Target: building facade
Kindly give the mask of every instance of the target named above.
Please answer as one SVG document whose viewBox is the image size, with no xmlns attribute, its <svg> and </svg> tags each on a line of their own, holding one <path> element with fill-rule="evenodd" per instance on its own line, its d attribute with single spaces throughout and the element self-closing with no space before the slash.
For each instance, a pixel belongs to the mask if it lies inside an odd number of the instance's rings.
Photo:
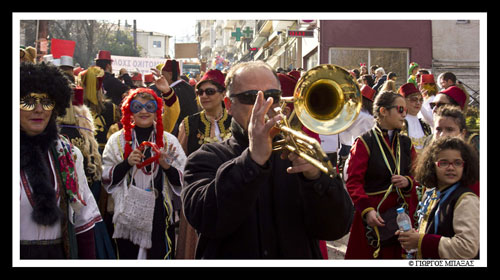
<svg viewBox="0 0 500 280">
<path fill-rule="evenodd" d="M 240 61 L 251 60 L 249 44 L 254 35 L 255 24 L 255 20 L 199 20 L 197 23 L 197 35 L 199 40 L 200 50 L 200 58 L 202 65 L 202 70 L 213 69 L 226 70 L 234 63 Z"/>
<path fill-rule="evenodd" d="M 387 72 L 395 72 L 398 77 L 395 85 L 400 86 L 405 83 L 408 77 L 408 66 L 410 62 L 417 62 L 421 68 L 432 69 L 432 26 L 431 21 L 425 20 L 362 20 L 326 20 L 320 22 L 320 40 L 319 50 L 320 64 L 326 63 L 340 65 L 347 69 L 359 68 L 362 62 L 369 67 L 373 65 L 380 65 Z"/>
<path fill-rule="evenodd" d="M 217 57 L 227 60 L 229 66 L 240 61 L 255 60 L 263 60 L 275 69 L 282 68 L 286 70 L 302 68 L 306 70 L 320 64 L 335 64 L 348 69 L 359 68 L 362 63 L 368 66 L 378 65 L 384 68 L 386 72 L 395 72 L 397 76 L 397 87 L 405 83 L 408 77 L 408 67 L 411 62 L 417 62 L 421 68 L 427 69 L 436 76 L 448 70 L 455 73 L 459 79 L 472 88 L 469 92 L 474 95 L 474 91 L 479 92 L 479 21 L 475 20 L 295 20 L 224 20 L 200 21 L 200 41 L 201 59 L 207 61 L 207 68 L 210 69 L 220 61 Z M 288 30 L 310 30 L 308 37 L 288 36 Z M 236 34 L 251 30 L 237 40 Z"/>
<path fill-rule="evenodd" d="M 432 68 L 434 73 L 453 72 L 464 85 L 473 98 L 478 98 L 480 86 L 480 33 L 479 35 L 480 24 L 479 20 L 432 20 L 433 62 Z"/>
<path fill-rule="evenodd" d="M 159 58 L 165 58 L 169 56 L 170 40 L 171 36 L 156 32 L 151 32 L 147 31 L 137 30 L 137 45 L 141 46 L 141 50 L 140 57 Z"/>
</svg>

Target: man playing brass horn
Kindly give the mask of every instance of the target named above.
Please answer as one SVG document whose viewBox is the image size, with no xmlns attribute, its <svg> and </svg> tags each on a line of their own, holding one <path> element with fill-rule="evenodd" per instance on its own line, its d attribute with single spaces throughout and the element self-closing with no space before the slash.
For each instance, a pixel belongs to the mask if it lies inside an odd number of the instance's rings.
<svg viewBox="0 0 500 280">
<path fill-rule="evenodd" d="M 232 137 L 224 142 L 205 144 L 188 158 L 184 175 L 185 184 L 181 195 L 186 218 L 199 234 L 199 240 L 196 251 L 196 259 L 295 259 L 322 258 L 319 246 L 319 240 L 337 240 L 349 232 L 353 214 L 353 205 L 339 177 L 332 178 L 292 152 L 272 152 L 273 136 L 278 132 L 274 125 L 282 119 L 271 108 L 278 106 L 281 95 L 279 79 L 274 71 L 264 62 L 254 61 L 239 64 L 232 68 L 226 78 L 227 95 L 224 101 L 229 114 L 232 115 Z"/>
</svg>

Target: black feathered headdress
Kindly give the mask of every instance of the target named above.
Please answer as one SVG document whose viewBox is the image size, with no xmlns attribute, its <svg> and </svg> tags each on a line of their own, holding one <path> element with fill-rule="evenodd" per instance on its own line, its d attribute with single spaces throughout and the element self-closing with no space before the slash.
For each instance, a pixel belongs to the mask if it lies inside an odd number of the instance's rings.
<svg viewBox="0 0 500 280">
<path fill-rule="evenodd" d="M 70 86 L 70 82 L 56 66 L 50 65 L 43 62 L 39 64 L 26 63 L 22 62 L 20 68 L 20 98 L 31 93 L 47 93 L 56 103 L 54 111 L 57 115 L 52 117 L 64 116 L 69 105 L 72 94 L 72 90 Z"/>
</svg>

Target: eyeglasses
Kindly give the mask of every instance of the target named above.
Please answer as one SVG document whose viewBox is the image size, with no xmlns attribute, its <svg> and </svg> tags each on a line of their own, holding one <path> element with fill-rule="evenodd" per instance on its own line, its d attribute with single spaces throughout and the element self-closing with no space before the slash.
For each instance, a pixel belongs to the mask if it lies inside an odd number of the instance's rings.
<svg viewBox="0 0 500 280">
<path fill-rule="evenodd" d="M 31 94 L 25 96 L 20 99 L 20 109 L 24 111 L 31 111 L 35 110 L 37 104 L 41 104 L 44 111 L 50 111 L 54 109 L 56 102 L 50 98 L 48 94 L 44 93 L 29 93 Z"/>
<path fill-rule="evenodd" d="M 456 168 L 465 166 L 464 165 L 465 161 L 457 159 L 452 162 L 445 160 L 443 160 L 435 162 L 436 165 L 440 168 L 448 168 L 451 164 Z"/>
<path fill-rule="evenodd" d="M 444 105 L 446 105 L 449 103 L 438 103 L 433 102 L 429 103 L 430 106 L 432 110 L 433 109 L 436 108 L 434 107 L 438 108 Z"/>
<path fill-rule="evenodd" d="M 403 112 L 407 112 L 407 108 L 404 106 L 396 105 L 398 106 L 390 106 L 385 108 L 388 109 L 388 110 L 394 108 L 396 108 L 398 113 L 402 114 Z"/>
<path fill-rule="evenodd" d="M 411 98 L 408 98 L 410 102 L 415 103 L 420 102 L 418 103 L 423 103 L 424 99 L 423 101 L 423 98 L 413 97 L 409 97 Z"/>
<path fill-rule="evenodd" d="M 259 90 L 250 90 L 236 94 L 230 94 L 229 97 L 232 98 L 236 98 L 238 99 L 240 103 L 250 105 L 256 104 L 255 103 Z M 279 103 L 282 94 L 281 90 L 275 89 L 268 89 L 270 90 L 263 91 L 264 95 L 264 97 L 266 100 L 270 97 L 274 98 L 273 99 L 273 104 L 275 104 Z"/>
<path fill-rule="evenodd" d="M 196 92 L 196 93 L 198 96 L 202 96 L 204 92 L 207 96 L 211 96 L 213 95 L 217 92 L 219 91 L 213 88 L 208 88 L 204 90 L 202 89 L 198 89 Z"/>
<path fill-rule="evenodd" d="M 143 104 L 137 100 L 133 100 L 130 104 L 130 108 L 131 112 L 135 114 L 143 110 L 144 108 L 147 112 L 151 113 L 155 113 L 157 110 L 157 105 L 156 101 L 152 100 L 149 101 L 145 104 Z"/>
</svg>

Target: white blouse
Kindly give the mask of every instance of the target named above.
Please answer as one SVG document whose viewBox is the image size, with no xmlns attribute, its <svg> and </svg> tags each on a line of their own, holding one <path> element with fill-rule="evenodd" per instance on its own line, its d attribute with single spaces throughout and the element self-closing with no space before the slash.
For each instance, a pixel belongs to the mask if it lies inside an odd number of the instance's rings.
<svg viewBox="0 0 500 280">
<path fill-rule="evenodd" d="M 407 114 L 405 118 L 407 120 L 408 124 L 408 135 L 412 142 L 417 152 L 423 149 L 426 136 L 424 132 L 421 124 L 418 117 L 413 115 Z"/>
<path fill-rule="evenodd" d="M 57 221 L 55 224 L 50 226 L 40 225 L 33 221 L 32 216 L 34 202 L 32 196 L 32 189 L 26 174 L 24 174 L 26 180 L 20 179 L 20 240 L 32 241 L 37 240 L 52 240 L 61 238 L 61 220 Z M 94 227 L 95 223 L 103 221 L 96 202 L 88 186 L 83 166 L 83 156 L 78 148 L 73 146 L 73 151 L 76 155 L 75 170 L 78 178 L 79 192 L 87 205 L 76 211 L 68 203 L 68 210 L 70 221 L 75 227 L 76 235 L 87 231 Z M 58 206 L 60 202 L 59 194 L 60 186 L 57 179 L 54 161 L 52 154 L 48 150 L 50 165 L 51 177 L 57 197 Z"/>
</svg>

